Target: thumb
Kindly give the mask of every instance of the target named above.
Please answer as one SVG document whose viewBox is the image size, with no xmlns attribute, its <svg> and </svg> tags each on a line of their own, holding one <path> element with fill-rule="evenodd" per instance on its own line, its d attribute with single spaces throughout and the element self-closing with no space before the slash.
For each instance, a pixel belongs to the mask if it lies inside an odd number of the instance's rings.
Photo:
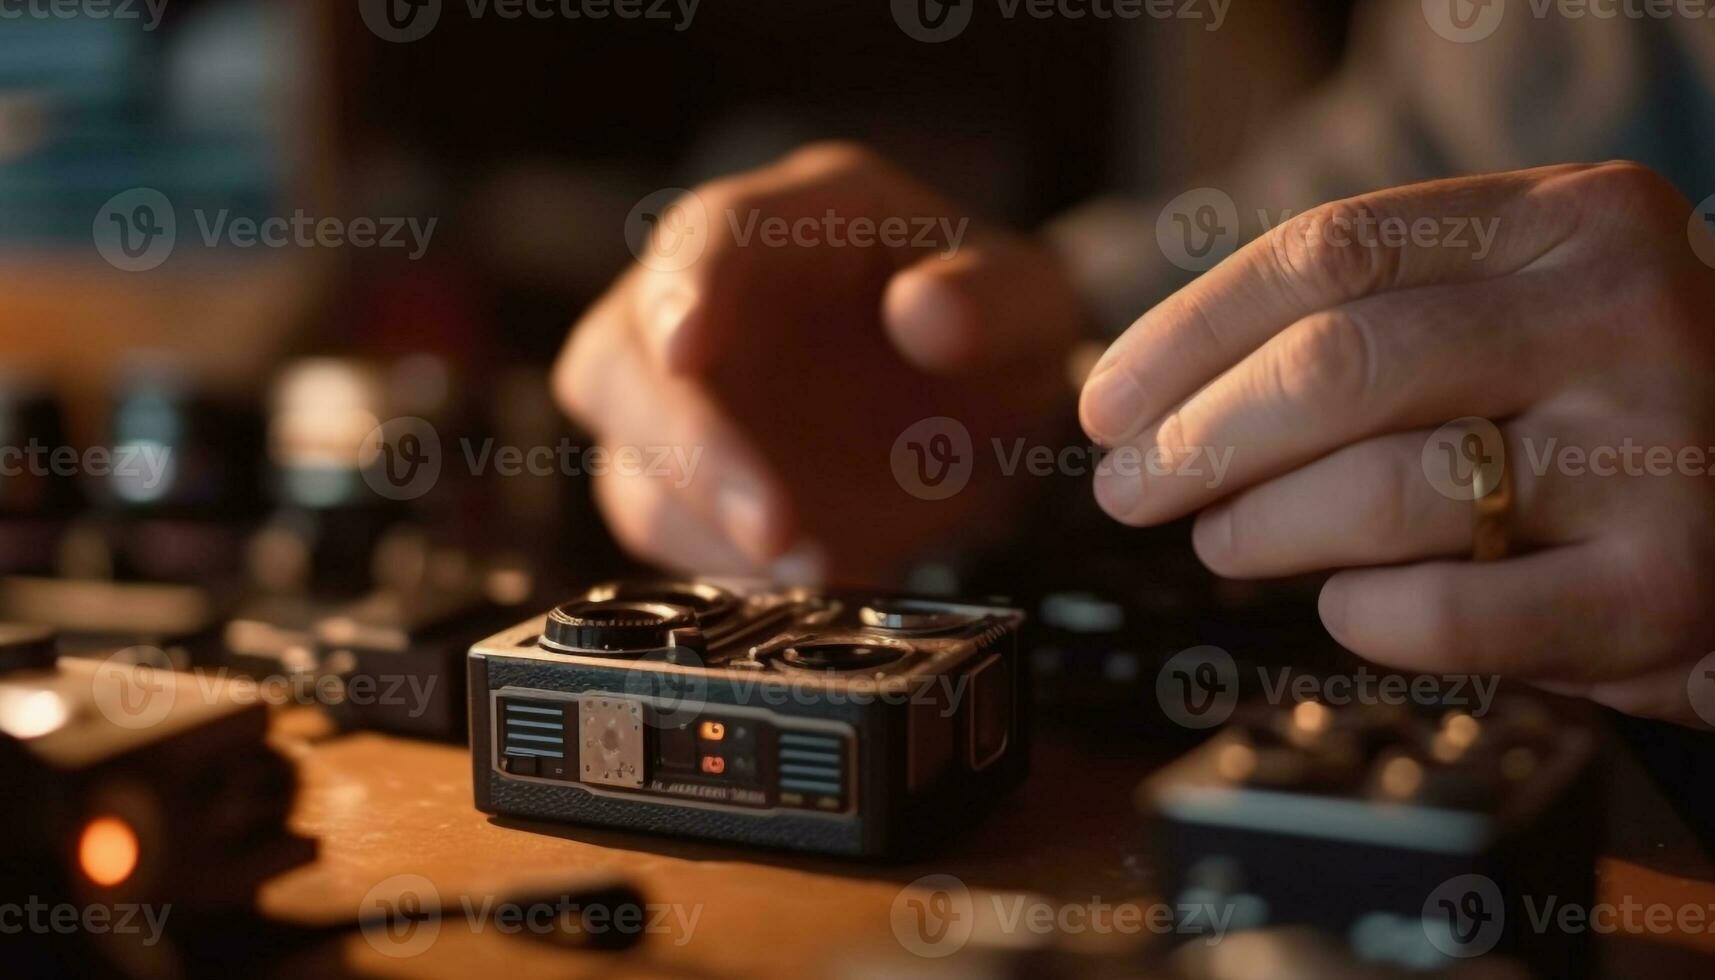
<svg viewBox="0 0 1715 980">
<path fill-rule="evenodd" d="M 933 374 L 959 374 L 1038 356 L 1059 354 L 1076 339 L 1081 311 L 1067 276 L 1047 249 L 1021 239 L 995 237 L 945 254 L 938 253 L 898 270 L 889 281 L 882 300 L 882 319 L 893 345 L 910 364 Z"/>
</svg>

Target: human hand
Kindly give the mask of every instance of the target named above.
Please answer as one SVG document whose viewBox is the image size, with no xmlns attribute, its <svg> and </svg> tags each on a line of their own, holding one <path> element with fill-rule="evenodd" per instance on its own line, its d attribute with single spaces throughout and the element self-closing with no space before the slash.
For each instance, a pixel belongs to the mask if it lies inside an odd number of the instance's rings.
<svg viewBox="0 0 1715 980">
<path fill-rule="evenodd" d="M 1337 569 L 1320 594 L 1320 617 L 1335 639 L 1358 654 L 1405 670 L 1507 674 L 1638 714 L 1715 725 L 1715 675 L 1696 677 L 1715 643 L 1715 483 L 1715 271 L 1715 240 L 1700 254 L 1688 244 L 1689 203 L 1663 179 L 1634 164 L 1554 167 L 1392 189 L 1325 206 L 1281 224 L 1139 319 L 1107 352 L 1086 383 L 1079 410 L 1087 432 L 1116 451 L 1100 467 L 1094 488 L 1104 510 L 1127 524 L 1151 524 L 1198 511 L 1193 543 L 1203 561 L 1219 574 L 1243 578 Z M 1472 463 L 1498 475 L 1497 456 L 1512 482 L 1506 526 L 1514 554 L 1503 561 L 1470 561 L 1478 522 Z M 1173 465 L 1194 451 L 1231 454 L 1223 481 L 1186 477 Z"/>
<path fill-rule="evenodd" d="M 575 326 L 554 374 L 560 404 L 610 449 L 669 445 L 697 453 L 696 464 L 667 475 L 609 473 L 597 478 L 596 496 L 615 534 L 630 550 L 653 561 L 698 573 L 755 572 L 781 560 L 812 560 L 823 572 L 871 579 L 885 576 L 908 553 L 996 511 L 1007 494 L 996 482 L 977 483 L 953 500 L 924 501 L 903 493 L 886 464 L 896 436 L 923 417 L 951 416 L 975 436 L 1043 430 L 1065 383 L 1061 365 L 1079 330 L 1079 309 L 1070 287 L 1047 253 L 1024 239 L 974 224 L 951 204 L 865 149 L 824 143 L 801 150 L 768 167 L 703 185 L 659 216 L 644 256 Z"/>
</svg>

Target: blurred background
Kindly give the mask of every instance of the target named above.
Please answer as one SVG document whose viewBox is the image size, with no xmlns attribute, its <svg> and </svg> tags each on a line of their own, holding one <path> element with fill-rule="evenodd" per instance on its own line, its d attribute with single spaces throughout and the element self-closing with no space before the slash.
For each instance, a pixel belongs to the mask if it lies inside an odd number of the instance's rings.
<svg viewBox="0 0 1715 980">
<path fill-rule="evenodd" d="M 180 523 L 215 516 L 260 522 L 284 505 L 318 512 L 362 498 L 354 478 L 288 476 L 324 469 L 380 419 L 406 413 L 431 419 L 445 436 L 497 435 L 523 445 L 550 444 L 565 430 L 545 395 L 546 369 L 575 317 L 631 259 L 623 235 L 626 215 L 643 196 L 761 163 L 810 138 L 859 138 L 983 213 L 1025 229 L 1100 191 L 1143 192 L 1219 168 L 1339 59 L 1348 4 L 1245 3 L 1214 33 L 1198 21 L 976 18 L 957 45 L 921 44 L 902 31 L 885 4 L 700 4 L 683 32 L 677 15 L 630 19 L 506 18 L 447 2 L 427 35 L 401 43 L 368 26 L 360 3 L 175 0 L 113 15 L 0 19 L 0 322 L 11 446 L 29 432 L 78 447 L 158 440 L 203 452 L 140 500 L 92 478 L 3 481 L 11 514 L 42 509 L 169 513 Z M 528 542 L 571 541 L 592 573 L 618 560 L 572 479 L 444 487 L 413 505 L 450 536 L 479 525 L 501 494 Z M 302 216 L 312 230 L 319 219 L 399 221 L 402 247 L 327 246 L 296 236 L 281 247 L 241 246 L 245 219 Z M 124 575 L 129 561 L 86 533 L 12 552 L 10 571 Z M 171 254 L 123 258 L 114 235 L 140 233 L 159 209 L 177 221 Z M 179 557 L 151 577 L 240 569 L 256 552 L 247 544 L 216 561 Z"/>
</svg>

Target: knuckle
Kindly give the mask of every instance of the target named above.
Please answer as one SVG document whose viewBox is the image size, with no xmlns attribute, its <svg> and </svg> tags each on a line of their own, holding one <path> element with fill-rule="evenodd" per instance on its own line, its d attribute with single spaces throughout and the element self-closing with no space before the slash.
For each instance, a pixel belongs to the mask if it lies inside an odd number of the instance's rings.
<svg viewBox="0 0 1715 980">
<path fill-rule="evenodd" d="M 1420 523 L 1419 502 L 1423 497 L 1419 490 L 1422 477 L 1418 459 L 1406 459 L 1406 450 L 1391 444 L 1388 450 L 1380 452 L 1353 451 L 1349 456 L 1346 480 L 1364 502 L 1359 524 L 1375 541 L 1396 544 L 1407 542 Z"/>
<path fill-rule="evenodd" d="M 1312 315 L 1282 336 L 1280 355 L 1275 360 L 1274 384 L 1284 403 L 1295 406 L 1317 419 L 1349 417 L 1352 412 L 1370 409 L 1377 376 L 1376 345 L 1366 321 L 1346 311 L 1334 310 Z"/>
<path fill-rule="evenodd" d="M 1240 529 L 1250 525 L 1254 516 L 1250 494 L 1241 494 L 1238 498 L 1225 505 L 1217 512 L 1206 512 L 1198 517 L 1193 538 L 1193 547 L 1200 561 L 1211 571 L 1224 577 L 1238 577 L 1244 573 L 1250 542 L 1248 532 Z"/>
<path fill-rule="evenodd" d="M 793 151 L 787 158 L 787 163 L 791 166 L 810 173 L 847 173 L 867 171 L 887 166 L 886 160 L 876 151 L 862 143 L 848 140 L 822 140 L 810 143 Z"/>
<path fill-rule="evenodd" d="M 1343 296 L 1356 297 L 1383 290 L 1397 282 L 1402 255 L 1401 246 L 1388 244 L 1388 238 L 1374 234 L 1383 218 L 1372 204 L 1360 197 L 1321 206 L 1283 223 L 1274 237 L 1273 248 L 1278 273 L 1286 284 L 1305 284 L 1312 293 L 1323 294 L 1331 291 Z"/>
<path fill-rule="evenodd" d="M 1434 575 L 1425 582 L 1421 594 L 1423 612 L 1421 645 L 1424 649 L 1435 652 L 1445 674 L 1477 672 L 1493 662 L 1482 630 L 1469 626 L 1468 611 L 1450 576 Z"/>
<path fill-rule="evenodd" d="M 1626 638 L 1633 650 L 1657 650 L 1671 648 L 1698 634 L 1711 616 L 1706 597 L 1715 579 L 1711 571 L 1711 549 L 1677 534 L 1665 533 L 1648 541 L 1634 540 L 1627 545 L 1624 558 L 1612 566 L 1617 572 L 1617 600 L 1610 608 L 1627 611 L 1623 615 L 1637 635 Z"/>
<path fill-rule="evenodd" d="M 1663 217 L 1681 213 L 1683 197 L 1670 181 L 1649 167 L 1633 161 L 1616 161 L 1596 166 L 1582 175 L 1582 180 L 1589 183 L 1595 200 L 1611 207 L 1618 207 L 1631 214 Z"/>
</svg>

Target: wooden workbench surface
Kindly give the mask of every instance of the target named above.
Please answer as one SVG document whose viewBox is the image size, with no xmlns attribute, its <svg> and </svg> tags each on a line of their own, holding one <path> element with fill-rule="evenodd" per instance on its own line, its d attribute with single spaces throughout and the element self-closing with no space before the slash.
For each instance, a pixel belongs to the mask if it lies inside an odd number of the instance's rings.
<svg viewBox="0 0 1715 980">
<path fill-rule="evenodd" d="M 495 821 L 472 806 L 469 761 L 464 748 L 368 734 L 331 735 L 315 719 L 294 714 L 277 720 L 275 744 L 297 762 L 303 785 L 292 828 L 321 842 L 318 861 L 270 881 L 261 894 L 264 911 L 277 918 L 304 923 L 349 921 L 360 907 L 430 884 L 444 913 L 524 894 L 554 893 L 586 876 L 621 875 L 644 893 L 655 925 L 638 947 L 619 953 L 566 949 L 469 925 L 462 914 L 444 914 L 434 934 L 350 934 L 322 951 L 323 965 L 341 973 L 406 977 L 700 977 L 789 978 L 857 975 L 909 961 L 891 919 L 903 886 L 927 874 L 953 874 L 974 892 L 1030 892 L 1065 902 L 1127 902 L 1152 893 L 1140 826 L 1130 807 L 1131 789 L 1158 760 L 1147 751 L 1100 751 L 1053 735 L 1038 740 L 1031 779 L 1021 791 L 953 847 L 930 861 L 908 866 L 874 866 L 593 829 Z M 1625 798 L 1648 801 L 1647 818 L 1629 819 L 1624 852 L 1604 860 L 1599 875 L 1604 898 L 1715 905 L 1715 871 L 1651 790 L 1627 785 Z M 1638 975 L 1641 969 L 1678 971 L 1715 950 L 1710 935 L 1613 937 L 1600 941 L 1606 975 Z M 1081 942 L 1128 942 L 1111 937 L 1085 937 Z"/>
</svg>

